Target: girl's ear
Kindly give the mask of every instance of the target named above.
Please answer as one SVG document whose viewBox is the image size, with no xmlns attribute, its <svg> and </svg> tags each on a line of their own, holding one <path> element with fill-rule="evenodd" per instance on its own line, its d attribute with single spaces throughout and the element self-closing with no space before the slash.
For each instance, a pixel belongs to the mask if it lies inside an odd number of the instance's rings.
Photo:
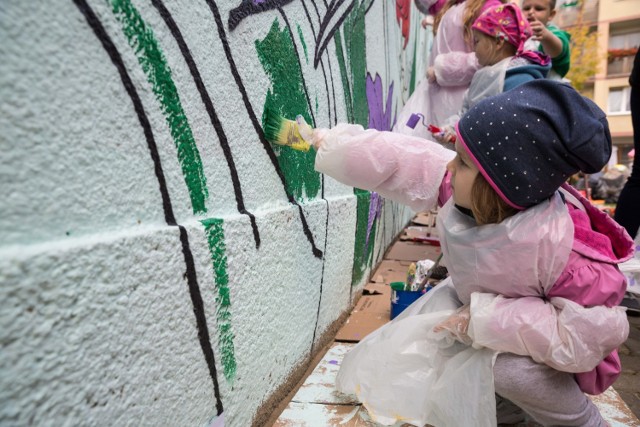
<svg viewBox="0 0 640 427">
<path fill-rule="evenodd" d="M 505 40 L 506 39 L 501 38 L 497 38 L 496 41 L 496 52 L 499 52 L 504 57 L 511 56 L 515 55 L 516 51 L 516 48 Z"/>
</svg>

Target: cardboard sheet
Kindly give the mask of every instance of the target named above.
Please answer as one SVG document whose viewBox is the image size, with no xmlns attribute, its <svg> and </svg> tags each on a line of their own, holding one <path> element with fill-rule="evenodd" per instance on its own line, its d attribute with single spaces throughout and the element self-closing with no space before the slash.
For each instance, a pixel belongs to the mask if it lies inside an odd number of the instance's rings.
<svg viewBox="0 0 640 427">
<path fill-rule="evenodd" d="M 412 261 L 383 260 L 373 274 L 371 280 L 375 283 L 383 283 L 388 285 L 393 282 L 402 281 L 406 281 L 408 268 Z"/>
<path fill-rule="evenodd" d="M 418 214 L 410 221 L 414 224 L 418 225 L 429 226 L 433 225 L 435 220 L 434 218 L 434 214 L 432 214 L 428 212 L 423 212 Z"/>
<path fill-rule="evenodd" d="M 413 262 L 425 259 L 430 259 L 435 261 L 441 252 L 440 246 L 436 246 L 419 243 L 404 241 L 396 241 L 385 255 L 385 259 L 401 261 L 413 261 Z"/>
<path fill-rule="evenodd" d="M 388 284 L 370 282 L 363 288 L 363 293 L 346 322 L 336 335 L 335 340 L 342 342 L 358 342 L 370 333 L 386 323 L 390 320 L 391 289 Z"/>
<path fill-rule="evenodd" d="M 436 246 L 440 246 L 440 240 L 437 235 L 437 233 L 432 233 L 430 227 L 421 227 L 414 226 L 410 227 L 407 227 L 402 233 L 399 238 L 402 241 L 410 241 L 419 243 L 435 245 Z"/>
</svg>

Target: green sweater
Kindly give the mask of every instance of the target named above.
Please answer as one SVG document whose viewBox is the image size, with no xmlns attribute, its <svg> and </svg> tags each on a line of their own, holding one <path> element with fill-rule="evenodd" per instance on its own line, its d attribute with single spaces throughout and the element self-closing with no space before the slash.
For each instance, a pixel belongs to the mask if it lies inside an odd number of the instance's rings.
<svg viewBox="0 0 640 427">
<path fill-rule="evenodd" d="M 570 34 L 551 23 L 547 23 L 547 28 L 562 41 L 562 52 L 557 57 L 551 58 L 552 62 L 551 70 L 558 74 L 560 77 L 564 77 L 568 72 L 570 68 Z M 538 48 L 542 53 L 544 50 L 541 43 Z"/>
</svg>

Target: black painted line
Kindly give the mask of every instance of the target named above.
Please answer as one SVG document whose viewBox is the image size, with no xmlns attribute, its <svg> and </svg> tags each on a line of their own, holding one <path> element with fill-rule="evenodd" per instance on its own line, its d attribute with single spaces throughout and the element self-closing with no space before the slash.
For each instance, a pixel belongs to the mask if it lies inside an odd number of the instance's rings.
<svg viewBox="0 0 640 427">
<path fill-rule="evenodd" d="M 318 309 L 316 315 L 316 324 L 315 324 L 313 337 L 311 343 L 310 356 L 313 356 L 315 347 L 315 342 L 319 320 L 319 316 L 321 307 L 322 299 L 324 278 L 325 260 L 323 259 L 320 288 L 320 292 L 318 304 Z M 327 215 L 325 223 L 325 238 L 324 253 L 326 253 L 327 242 L 328 238 L 329 207 L 329 203 L 325 198 L 325 175 L 321 173 L 321 197 L 325 202 L 327 206 Z M 302 3 L 304 11 L 314 36 L 314 44 L 317 44 L 317 38 L 311 17 L 310 16 L 308 9 L 304 0 L 302 0 Z M 333 94 L 334 106 L 334 124 L 337 120 L 335 101 L 335 90 Z M 315 6 L 315 2 L 312 2 L 318 15 L 318 22 L 320 22 L 320 18 L 317 7 Z M 327 86 L 324 65 L 322 69 L 325 80 L 325 87 Z M 329 121 L 331 121 L 330 105 L 329 107 Z M 333 79 L 332 82 L 331 80 L 333 90 Z"/>
<path fill-rule="evenodd" d="M 266 139 L 262 128 L 257 118 L 250 102 L 244 85 L 238 71 L 230 49 L 218 7 L 214 0 L 205 0 L 211 11 L 214 17 L 221 42 L 232 74 L 240 92 L 247 112 L 249 116 L 254 129 L 271 161 L 273 166 L 279 177 L 288 200 L 292 204 L 298 206 L 299 212 L 304 234 L 311 245 L 313 255 L 318 258 L 322 258 L 322 252 L 316 247 L 313 236 L 307 223 L 306 218 L 299 204 L 286 188 L 286 184 L 285 179 L 272 148 Z"/>
<path fill-rule="evenodd" d="M 154 167 L 163 203 L 163 208 L 167 224 L 171 226 L 177 226 L 180 232 L 180 239 L 186 267 L 186 277 L 195 315 L 200 345 L 204 355 L 214 387 L 214 393 L 216 400 L 216 409 L 219 416 L 223 412 L 223 408 L 216 370 L 214 354 L 210 344 L 209 334 L 193 258 L 190 248 L 187 233 L 183 226 L 177 224 L 174 215 L 157 147 L 150 123 L 146 114 L 141 100 L 127 71 L 123 60 L 116 47 L 97 16 L 85 0 L 73 0 L 75 4 L 83 15 L 119 73 L 124 87 L 132 102 L 139 121 L 143 129 Z"/>
<path fill-rule="evenodd" d="M 239 23 L 250 15 L 261 13 L 269 10 L 276 9 L 293 1 L 294 0 L 264 0 L 260 3 L 255 3 L 252 1 L 244 0 L 241 5 L 231 10 L 229 14 L 228 25 L 231 32 L 239 25 Z"/>
<path fill-rule="evenodd" d="M 310 354 L 313 358 L 314 353 L 315 343 L 321 307 L 323 292 L 324 274 L 326 262 L 327 260 L 323 259 L 322 266 L 320 288 L 319 292 L 319 296 L 318 307 L 316 315 L 316 323 L 314 328 L 314 332 L 311 344 Z M 330 207 L 329 202 L 325 200 L 327 208 L 327 212 L 325 224 L 325 236 L 324 247 L 323 252 L 326 253 L 328 237 L 328 228 L 330 211 Z M 323 187 L 324 190 L 324 184 Z"/>
<path fill-rule="evenodd" d="M 351 87 L 348 74 L 347 63 L 345 59 L 345 41 L 341 37 L 340 49 L 339 53 L 336 45 L 336 55 L 338 58 L 338 65 L 342 77 L 342 69 L 344 66 L 344 78 L 341 78 L 343 86 L 343 93 L 345 97 L 346 108 L 346 112 L 348 120 L 353 119 L 353 101 Z M 340 34 L 339 29 L 338 30 L 338 34 Z"/>
<path fill-rule="evenodd" d="M 347 8 L 336 24 L 336 25 L 331 28 L 319 49 L 318 48 L 319 44 L 316 44 L 316 50 L 314 58 L 314 66 L 316 66 L 319 59 L 326 49 L 329 42 L 333 37 L 333 35 L 339 28 L 347 17 L 353 8 L 356 0 L 353 0 L 351 4 Z M 318 36 L 319 41 L 321 39 L 331 15 L 332 16 L 337 9 L 328 13 L 321 24 Z M 344 0 L 340 0 L 341 4 Z"/>
<path fill-rule="evenodd" d="M 321 59 L 320 63 L 322 72 L 324 79 L 326 98 L 327 96 L 327 100 L 328 118 L 330 124 L 332 120 L 331 109 L 331 101 L 327 79 L 327 77 L 325 69 L 324 64 L 321 57 Z"/>
<path fill-rule="evenodd" d="M 304 0 L 301 0 L 302 5 L 306 16 L 312 31 L 314 39 L 314 46 L 317 42 L 317 38 L 315 29 L 306 4 Z M 317 7 L 316 10 L 317 12 Z"/>
<path fill-rule="evenodd" d="M 143 105 L 132 81 L 126 70 L 124 63 L 120 54 L 93 10 L 90 7 L 85 0 L 73 0 L 75 4 L 84 16 L 92 30 L 100 42 L 103 48 L 109 56 L 111 61 L 115 66 L 119 74 L 124 87 L 132 101 L 134 109 L 144 133 L 154 166 L 154 170 L 158 183 L 161 196 L 163 209 L 165 220 L 168 225 L 177 225 L 172 207 L 164 173 L 162 167 L 157 146 L 148 117 L 146 115 Z"/>
<path fill-rule="evenodd" d="M 332 72 L 331 67 L 331 63 L 329 55 L 327 55 L 328 65 L 330 74 L 331 86 L 333 98 L 333 125 L 337 124 L 337 112 L 335 95 L 335 91 Z M 306 4 L 304 0 L 301 0 L 304 11 L 312 31 L 314 38 L 314 47 L 318 41 L 311 17 L 310 16 L 309 11 Z M 325 85 L 327 93 L 329 109 L 329 123 L 331 123 L 331 111 L 329 94 L 327 82 L 327 78 L 323 63 L 321 62 L 322 66 L 322 70 L 325 81 Z M 319 14 L 318 16 L 318 21 L 320 21 Z"/>
<path fill-rule="evenodd" d="M 328 23 L 336 12 L 338 8 L 333 8 L 334 1 L 332 0 L 331 4 L 327 8 L 326 12 L 320 23 L 320 26 L 318 36 L 318 42 L 320 42 L 322 38 L 323 34 L 326 29 Z M 340 0 L 341 4 L 345 0 Z M 317 44 L 316 46 L 316 54 L 317 52 Z M 326 2 L 325 5 L 326 7 Z M 315 55 L 314 58 L 315 60 Z"/>
<path fill-rule="evenodd" d="M 216 412 L 219 417 L 223 412 L 223 407 L 217 377 L 217 371 L 215 365 L 215 358 L 210 339 L 201 292 L 198 283 L 195 265 L 188 238 L 188 234 L 186 230 L 182 225 L 178 225 L 180 232 L 180 238 L 182 245 L 183 254 L 187 270 L 186 277 L 197 325 L 199 341 L 206 360 L 209 367 L 210 374 L 214 381 L 214 390 L 216 402 Z"/>
<path fill-rule="evenodd" d="M 333 16 L 336 12 L 338 8 L 333 8 L 333 1 L 328 7 L 325 14 L 322 18 L 318 34 L 318 40 L 315 47 L 314 56 L 314 66 L 318 67 L 317 66 L 318 50 L 318 42 L 320 42 L 328 24 Z M 345 0 L 340 0 L 341 4 Z M 326 7 L 326 2 L 325 5 Z"/>
<path fill-rule="evenodd" d="M 328 65 L 330 76 L 332 95 L 333 99 L 334 117 L 334 125 L 338 124 L 337 123 L 337 113 L 336 102 L 335 91 L 334 80 L 332 70 L 332 66 L 331 62 L 330 55 L 327 54 Z"/>
<path fill-rule="evenodd" d="M 375 1 L 376 0 L 370 0 L 370 2 L 366 10 L 365 11 L 365 15 L 367 14 L 373 5 Z"/>
<path fill-rule="evenodd" d="M 318 16 L 318 21 L 320 24 L 321 19 L 318 7 L 317 8 L 316 2 L 315 0 L 311 0 L 311 4 L 312 4 L 316 12 L 317 18 Z M 326 0 L 324 0 L 325 5 L 325 9 L 327 7 Z"/>
<path fill-rule="evenodd" d="M 260 248 L 260 236 L 255 216 L 246 209 L 241 184 L 227 137 L 225 133 L 221 122 L 216 112 L 211 99 L 207 91 L 195 62 L 188 46 L 185 41 L 181 32 L 170 13 L 161 0 L 151 0 L 153 5 L 157 10 L 173 36 L 189 69 L 197 89 L 210 119 L 210 121 L 216 132 L 230 173 L 233 184 L 237 209 L 240 213 L 248 216 L 250 220 L 253 232 L 256 249 Z"/>
</svg>

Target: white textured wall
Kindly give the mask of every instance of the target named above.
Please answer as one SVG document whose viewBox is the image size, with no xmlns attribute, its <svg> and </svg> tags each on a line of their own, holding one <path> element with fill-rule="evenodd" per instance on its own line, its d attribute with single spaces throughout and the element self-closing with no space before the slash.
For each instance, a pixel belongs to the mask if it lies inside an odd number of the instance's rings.
<svg viewBox="0 0 640 427">
<path fill-rule="evenodd" d="M 335 123 L 369 115 L 361 70 L 382 78 L 382 106 L 393 83 L 391 121 L 409 96 L 414 47 L 417 51 L 416 81 L 424 74 L 425 33 L 418 28 L 420 18 L 411 1 L 410 42 L 404 50 L 394 1 L 347 1 L 332 12 L 323 1 L 247 0 L 243 1 L 75 0 L 34 1 L 4 0 L 0 10 L 0 425 L 41 425 L 64 426 L 161 425 L 202 426 L 213 422 L 223 409 L 226 426 L 249 426 L 264 409 L 264 403 L 319 346 L 322 335 L 345 313 L 375 264 L 412 212 L 386 200 L 374 221 L 375 229 L 365 242 L 370 196 L 361 197 L 360 219 L 353 189 L 311 172 L 312 157 L 287 159 L 286 149 L 270 146 L 261 136 L 262 115 L 270 92 L 276 94 L 275 108 L 290 108 L 306 87 L 303 107 L 313 114 L 317 125 L 327 127 Z M 297 64 L 304 86 L 270 74 L 264 62 Z M 348 40 L 355 26 L 339 19 L 359 13 L 364 17 L 364 46 Z M 296 46 L 296 55 L 265 42 L 274 26 Z M 231 10 L 238 8 L 250 13 L 232 30 L 228 24 Z M 176 147 L 185 141 L 198 158 L 182 156 Z M 201 172 L 199 200 L 189 179 Z M 314 53 L 328 37 L 329 42 L 314 66 Z M 336 51 L 335 34 L 340 34 L 343 54 Z M 313 245 L 323 256 L 313 256 Z"/>
</svg>

